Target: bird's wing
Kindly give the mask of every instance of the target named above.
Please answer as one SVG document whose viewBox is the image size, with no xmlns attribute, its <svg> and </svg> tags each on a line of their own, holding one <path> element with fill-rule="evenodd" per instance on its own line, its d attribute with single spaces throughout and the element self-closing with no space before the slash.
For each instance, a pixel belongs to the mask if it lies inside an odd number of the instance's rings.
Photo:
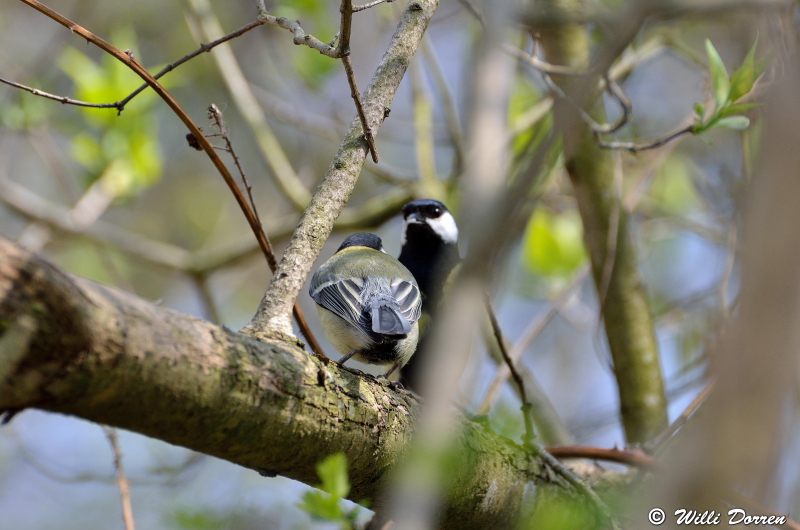
<svg viewBox="0 0 800 530">
<path fill-rule="evenodd" d="M 398 303 L 400 313 L 412 324 L 420 319 L 422 308 L 422 299 L 418 287 L 411 282 L 398 278 L 394 278 L 390 284 L 391 291 L 393 296 Z"/>
<path fill-rule="evenodd" d="M 313 286 L 310 294 L 316 303 L 347 321 L 359 327 L 363 327 L 362 316 L 364 305 L 361 295 L 365 282 L 360 278 L 346 278 L 323 283 L 317 286 Z"/>
</svg>

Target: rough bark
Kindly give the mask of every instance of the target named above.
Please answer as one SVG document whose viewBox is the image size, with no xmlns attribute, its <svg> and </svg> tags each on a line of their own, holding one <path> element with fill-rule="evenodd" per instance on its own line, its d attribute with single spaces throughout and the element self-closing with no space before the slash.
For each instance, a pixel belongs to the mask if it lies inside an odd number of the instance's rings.
<svg viewBox="0 0 800 530">
<path fill-rule="evenodd" d="M 353 190 L 369 150 L 359 119 L 355 118 L 335 157 L 305 211 L 254 317 L 243 331 L 259 338 L 279 337 L 291 335 L 291 308 L 312 266 L 333 228 L 334 221 L 342 211 Z M 386 51 L 363 97 L 364 112 L 372 130 L 375 134 L 386 116 L 396 91 L 438 5 L 438 0 L 415 0 L 409 3 Z"/>
<path fill-rule="evenodd" d="M 570 178 L 583 222 L 584 238 L 589 254 L 611 353 L 620 396 L 620 409 L 627 440 L 631 443 L 647 442 L 667 426 L 667 404 L 655 332 L 638 266 L 636 249 L 629 230 L 627 214 L 620 203 L 614 177 L 614 163 L 611 151 L 600 148 L 591 129 L 584 124 L 575 134 L 565 135 L 564 142 L 565 166 Z M 585 26 L 574 24 L 547 27 L 541 31 L 541 38 L 549 63 L 587 69 L 590 56 L 589 34 Z M 556 121 L 564 122 L 576 112 L 571 103 L 560 100 L 555 107 Z M 581 0 L 549 0 L 552 7 L 572 12 L 584 4 Z M 596 95 L 588 108 L 599 105 Z"/>
<path fill-rule="evenodd" d="M 289 342 L 263 341 L 160 307 L 130 295 L 63 272 L 5 239 L 0 238 L 0 412 L 32 407 L 63 413 L 126 429 L 205 453 L 270 475 L 278 474 L 313 485 L 319 482 L 314 465 L 326 455 L 343 450 L 349 458 L 353 500 L 370 499 L 380 507 L 379 493 L 390 469 L 400 461 L 420 405 L 411 393 L 393 391 L 368 376 L 360 376 L 323 363 Z M 560 491 L 562 485 L 518 445 L 474 422 L 462 420 L 452 453 L 459 464 L 450 474 L 444 528 L 502 528 L 512 523 L 524 496 L 546 488 Z"/>
</svg>

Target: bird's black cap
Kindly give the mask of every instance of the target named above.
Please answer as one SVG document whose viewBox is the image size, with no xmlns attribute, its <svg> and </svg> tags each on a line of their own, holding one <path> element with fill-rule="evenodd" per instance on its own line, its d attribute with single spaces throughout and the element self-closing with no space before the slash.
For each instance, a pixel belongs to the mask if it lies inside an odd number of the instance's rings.
<svg viewBox="0 0 800 530">
<path fill-rule="evenodd" d="M 444 204 L 436 200 L 430 199 L 422 199 L 410 202 L 405 205 L 402 210 L 404 218 L 408 219 L 410 215 L 415 214 L 422 218 L 434 219 L 449 211 Z"/>
<path fill-rule="evenodd" d="M 337 250 L 336 253 L 346 248 L 359 246 L 371 248 L 379 251 L 383 251 L 382 240 L 377 235 L 369 233 L 356 233 L 346 238 Z"/>
</svg>

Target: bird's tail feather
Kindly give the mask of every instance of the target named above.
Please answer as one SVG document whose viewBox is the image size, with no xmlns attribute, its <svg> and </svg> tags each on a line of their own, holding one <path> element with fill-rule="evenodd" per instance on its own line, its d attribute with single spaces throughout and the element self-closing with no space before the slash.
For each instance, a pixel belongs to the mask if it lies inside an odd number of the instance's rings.
<svg viewBox="0 0 800 530">
<path fill-rule="evenodd" d="M 411 323 L 400 313 L 398 309 L 385 303 L 376 303 L 371 307 L 372 327 L 372 332 L 382 335 L 399 335 L 406 336 L 411 330 Z"/>
</svg>

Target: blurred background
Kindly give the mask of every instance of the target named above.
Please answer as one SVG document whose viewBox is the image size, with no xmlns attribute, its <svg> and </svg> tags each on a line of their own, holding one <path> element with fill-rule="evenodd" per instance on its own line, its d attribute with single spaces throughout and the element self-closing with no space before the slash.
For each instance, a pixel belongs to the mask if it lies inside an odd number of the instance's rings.
<svg viewBox="0 0 800 530">
<path fill-rule="evenodd" d="M 187 145 L 185 127 L 149 88 L 132 100 L 118 117 L 116 109 L 84 109 L 41 98 L 0 84 L 0 233 L 38 252 L 63 269 L 236 330 L 250 321 L 270 278 L 268 268 L 232 195 L 206 156 Z M 747 130 L 717 129 L 698 137 L 684 136 L 660 148 L 637 154 L 619 152 L 622 202 L 628 211 L 656 329 L 672 419 L 679 415 L 707 384 L 708 354 L 737 301 L 742 192 L 753 173 L 763 127 L 756 109 Z M 218 50 L 196 57 L 161 80 L 205 132 L 216 132 L 205 115 L 212 102 L 223 112 L 231 140 L 249 180 L 262 221 L 280 253 L 301 213 L 285 188 L 314 192 L 355 113 L 343 67 L 312 49 L 293 45 L 290 33 L 266 24 L 231 41 L 232 57 Z M 556 163 L 524 232 L 504 269 L 493 273 L 502 280 L 494 302 L 503 331 L 513 345 L 525 339 L 522 367 L 536 378 L 575 442 L 603 447 L 624 446 L 616 384 L 583 242 L 581 221 L 563 165 Z M 330 256 L 344 237 L 355 231 L 372 230 L 381 236 L 388 254 L 399 254 L 400 206 L 412 198 L 434 197 L 446 203 L 458 218 L 464 157 L 463 143 L 473 50 L 482 28 L 469 3 L 443 0 L 377 138 L 382 163 L 367 163 L 343 218 L 348 223 L 330 238 L 318 263 Z M 0 430 L 0 530 L 122 528 L 120 503 L 110 446 L 99 425 L 29 409 Z M 336 528 L 312 518 L 297 506 L 308 487 L 281 477 L 266 478 L 237 466 L 123 431 L 119 442 L 131 487 L 134 516 L 140 528 L 231 529 L 267 528 L 284 529 Z M 645 142 L 668 135 L 695 120 L 695 104 L 714 100 L 704 40 L 710 39 L 731 73 L 739 67 L 756 40 L 758 29 L 745 11 L 709 17 L 689 17 L 646 25 L 624 57 L 629 61 L 618 78 L 635 111 L 618 139 Z M 0 0 L 0 77 L 62 96 L 98 103 L 118 102 L 142 83 L 120 63 L 20 2 Z M 51 0 L 49 6 L 133 55 L 153 73 L 220 35 L 256 19 L 255 3 L 212 0 L 114 2 Z M 462 379 L 461 402 L 468 411 L 487 413 L 496 430 L 518 440 L 523 431 L 518 399 L 508 382 L 490 394 L 498 363 L 478 343 Z M 552 126 L 551 93 L 539 70 L 519 61 L 508 110 L 509 138 L 516 151 Z M 404 8 L 399 1 L 355 14 L 351 58 L 362 90 L 367 86 Z M 338 2 L 266 2 L 269 13 L 300 20 L 305 30 L 327 43 L 339 28 Z M 772 485 L 772 508 L 789 511 L 800 501 L 800 449 L 789 441 L 799 428 L 791 421 Z M 304 290 L 298 300 L 326 352 L 333 353 L 318 325 L 314 303 Z M 761 36 L 756 57 L 776 56 L 780 40 Z M 619 115 L 619 106 L 610 97 L 605 101 L 610 122 Z M 760 27 L 780 36 L 783 29 L 777 19 Z M 599 10 L 614 10 L 619 2 L 588 2 Z M 517 46 L 530 52 L 529 37 L 519 33 Z M 460 241 L 463 256 L 470 241 Z"/>
</svg>

